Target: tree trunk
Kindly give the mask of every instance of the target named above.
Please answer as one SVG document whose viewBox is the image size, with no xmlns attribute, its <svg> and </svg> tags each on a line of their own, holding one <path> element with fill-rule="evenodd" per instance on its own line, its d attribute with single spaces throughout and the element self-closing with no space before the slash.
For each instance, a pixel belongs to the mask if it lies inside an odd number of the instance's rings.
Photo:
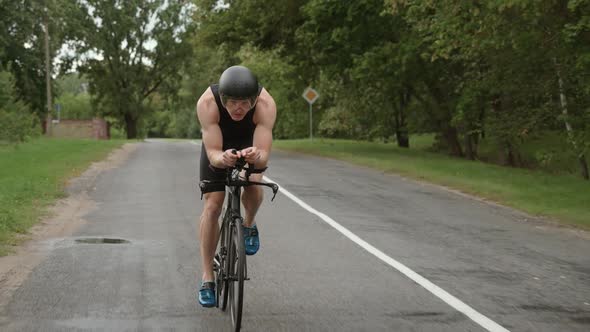
<svg viewBox="0 0 590 332">
<path fill-rule="evenodd" d="M 409 148 L 409 137 L 407 131 L 403 130 L 397 130 L 396 133 L 396 137 L 398 145 L 398 147 L 407 148 Z"/>
<path fill-rule="evenodd" d="M 395 122 L 396 138 L 399 147 L 405 148 L 409 148 L 409 138 L 406 121 L 405 120 L 405 111 L 406 107 L 409 102 L 410 95 L 407 91 L 403 91 L 400 96 L 400 106 L 398 112 L 396 112 Z"/>
<path fill-rule="evenodd" d="M 472 139 L 472 135 L 468 134 L 465 134 L 465 153 L 467 158 L 471 160 L 475 160 L 476 158 L 476 153 Z"/>
<path fill-rule="evenodd" d="M 47 100 L 46 104 L 47 110 L 47 123 L 46 132 L 47 136 L 52 136 L 52 130 L 53 125 L 52 116 L 53 103 L 51 85 L 51 60 L 50 56 L 49 35 L 49 28 L 48 23 L 47 8 L 45 8 L 44 15 L 44 33 L 45 65 L 46 87 L 46 96 Z"/>
<path fill-rule="evenodd" d="M 461 145 L 459 140 L 458 133 L 456 128 L 451 126 L 447 126 L 444 130 L 443 134 L 445 139 L 446 140 L 450 150 L 450 154 L 453 156 L 460 157 L 464 157 Z"/>
<path fill-rule="evenodd" d="M 439 90 L 437 86 L 427 85 L 427 87 L 434 101 L 431 107 L 435 108 L 435 115 L 437 118 L 438 124 L 438 128 L 449 148 L 449 151 L 452 156 L 463 157 L 463 153 L 460 141 L 459 140 L 457 129 L 451 125 L 452 114 L 449 110 L 449 106 L 445 99 L 444 94 Z"/>
<path fill-rule="evenodd" d="M 582 153 L 579 157 L 580 167 L 581 165 L 582 174 L 583 178 L 587 180 L 590 180 L 590 178 L 588 166 L 584 155 Z"/>
<path fill-rule="evenodd" d="M 125 117 L 126 127 L 127 139 L 133 139 L 137 138 L 137 119 L 136 119 L 131 115 L 126 113 Z"/>
<path fill-rule="evenodd" d="M 506 163 L 508 166 L 515 167 L 517 166 L 516 160 L 515 153 L 512 147 L 512 145 L 508 144 L 506 144 Z"/>
<path fill-rule="evenodd" d="M 513 154 L 512 150 L 510 146 L 508 146 L 507 149 L 507 155 L 506 159 L 507 165 L 512 166 L 510 167 L 515 167 L 514 155 Z"/>
<path fill-rule="evenodd" d="M 561 107 L 566 129 L 570 142 L 573 146 L 574 150 L 578 155 L 578 159 L 580 163 L 582 175 L 585 180 L 590 180 L 588 172 L 588 166 L 586 162 L 584 154 L 579 152 L 577 143 L 574 138 L 573 130 L 568 120 L 567 99 L 564 90 L 563 84 L 563 80 L 561 75 L 560 66 L 556 58 L 554 58 L 554 62 L 556 67 L 556 72 L 558 80 Z"/>
</svg>

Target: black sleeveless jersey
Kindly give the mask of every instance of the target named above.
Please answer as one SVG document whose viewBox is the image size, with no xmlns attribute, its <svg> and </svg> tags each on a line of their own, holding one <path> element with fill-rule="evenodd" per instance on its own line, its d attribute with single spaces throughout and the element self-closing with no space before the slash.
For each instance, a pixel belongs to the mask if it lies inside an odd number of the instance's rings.
<svg viewBox="0 0 590 332">
<path fill-rule="evenodd" d="M 254 115 L 256 110 L 256 106 L 248 112 L 242 120 L 238 121 L 234 121 L 229 114 L 226 108 L 222 105 L 219 93 L 219 84 L 215 84 L 210 86 L 214 96 L 219 112 L 219 126 L 221 130 L 223 139 L 223 151 L 231 148 L 240 149 L 252 146 L 254 132 L 256 125 L 253 120 Z M 263 87 L 259 87 L 259 95 Z"/>
</svg>

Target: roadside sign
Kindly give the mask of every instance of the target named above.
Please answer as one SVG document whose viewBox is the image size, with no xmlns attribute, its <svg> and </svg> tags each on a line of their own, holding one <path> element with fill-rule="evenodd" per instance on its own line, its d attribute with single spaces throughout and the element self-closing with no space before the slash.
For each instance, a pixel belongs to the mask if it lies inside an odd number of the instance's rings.
<svg viewBox="0 0 590 332">
<path fill-rule="evenodd" d="M 304 90 L 302 97 L 309 103 L 309 110 L 310 130 L 309 128 L 310 136 L 310 140 L 314 139 L 313 138 L 313 131 L 312 110 L 312 104 L 316 101 L 319 96 L 319 94 L 317 91 L 310 87 L 309 87 Z"/>
<path fill-rule="evenodd" d="M 319 93 L 317 91 L 310 87 L 308 87 L 304 92 L 302 96 L 309 104 L 313 104 L 317 99 L 319 97 Z"/>
<path fill-rule="evenodd" d="M 56 105 L 55 103 L 55 107 L 57 114 L 57 119 L 55 119 L 54 118 L 53 123 L 59 123 L 61 118 L 61 104 L 57 103 Z"/>
</svg>

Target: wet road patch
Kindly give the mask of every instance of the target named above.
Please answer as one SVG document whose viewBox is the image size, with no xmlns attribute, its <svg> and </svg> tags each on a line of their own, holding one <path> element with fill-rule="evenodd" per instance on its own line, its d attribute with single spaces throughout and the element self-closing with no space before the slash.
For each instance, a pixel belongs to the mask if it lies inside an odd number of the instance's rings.
<svg viewBox="0 0 590 332">
<path fill-rule="evenodd" d="M 129 241 L 124 239 L 112 238 L 83 238 L 79 239 L 74 240 L 76 243 L 89 244 L 128 244 L 131 242 Z"/>
</svg>

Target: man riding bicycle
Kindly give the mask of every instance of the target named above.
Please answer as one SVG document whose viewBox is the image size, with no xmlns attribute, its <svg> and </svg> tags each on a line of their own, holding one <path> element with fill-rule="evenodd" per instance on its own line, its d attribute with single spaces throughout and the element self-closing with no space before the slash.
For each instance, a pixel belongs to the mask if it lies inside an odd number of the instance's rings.
<svg viewBox="0 0 590 332">
<path fill-rule="evenodd" d="M 222 172 L 215 173 L 209 166 L 220 168 L 233 167 L 240 156 L 257 169 L 265 168 L 269 158 L 272 142 L 272 131 L 276 117 L 276 105 L 272 97 L 258 82 L 256 77 L 248 68 L 241 66 L 233 66 L 226 69 L 220 77 L 218 84 L 211 85 L 197 101 L 197 116 L 202 128 L 202 142 L 200 165 L 200 180 L 223 180 L 226 175 Z M 202 188 L 205 200 L 203 211 L 200 220 L 200 244 L 202 268 L 202 281 L 199 293 L 199 303 L 206 308 L 215 306 L 215 288 L 213 268 L 213 260 L 219 236 L 218 220 L 221 213 L 226 187 L 222 184 L 212 184 Z M 255 219 L 256 214 L 263 200 L 262 188 L 255 186 L 248 186 L 243 188 L 242 201 L 244 208 L 244 228 L 245 250 L 247 255 L 253 255 L 258 251 L 260 244 Z M 249 177 L 253 181 L 261 181 L 263 174 L 253 174 Z"/>
</svg>

